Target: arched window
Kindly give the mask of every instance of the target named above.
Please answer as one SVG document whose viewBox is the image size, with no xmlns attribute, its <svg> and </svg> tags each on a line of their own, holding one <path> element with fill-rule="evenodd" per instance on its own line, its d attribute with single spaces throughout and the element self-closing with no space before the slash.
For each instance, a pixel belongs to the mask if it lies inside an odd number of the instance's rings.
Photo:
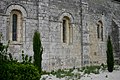
<svg viewBox="0 0 120 80">
<path fill-rule="evenodd" d="M 11 22 L 10 20 L 9 34 L 10 35 L 9 38 L 11 41 L 16 42 L 21 42 L 22 40 L 22 33 L 23 35 L 22 30 L 23 30 L 22 27 L 22 13 L 18 10 L 12 10 L 10 14 L 10 18 Z"/>
<path fill-rule="evenodd" d="M 66 24 L 67 26 L 66 22 L 68 21 L 64 20 L 63 21 L 63 43 L 66 43 L 67 41 L 67 27 Z"/>
<path fill-rule="evenodd" d="M 12 19 L 12 41 L 17 41 L 17 15 L 15 14 L 13 14 Z"/>
<path fill-rule="evenodd" d="M 99 20 L 97 24 L 97 36 L 99 40 L 100 38 L 102 42 L 103 40 L 103 24 L 101 20 Z"/>
<path fill-rule="evenodd" d="M 63 43 L 72 43 L 72 27 L 69 25 L 71 25 L 69 17 L 66 16 L 64 17 L 63 18 L 62 26 L 63 25 L 62 31 L 63 33 L 62 32 L 63 39 L 62 37 Z"/>
</svg>

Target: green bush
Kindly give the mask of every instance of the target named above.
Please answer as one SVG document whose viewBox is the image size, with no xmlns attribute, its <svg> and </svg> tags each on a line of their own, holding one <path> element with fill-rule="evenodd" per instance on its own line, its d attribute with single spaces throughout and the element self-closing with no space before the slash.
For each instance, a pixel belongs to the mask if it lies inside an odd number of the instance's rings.
<svg viewBox="0 0 120 80">
<path fill-rule="evenodd" d="M 3 45 L 1 42 L 0 47 L 0 80 L 39 80 L 40 78 L 39 70 L 31 63 L 32 57 L 28 57 L 28 55 L 24 56 L 22 53 L 22 56 L 23 62 L 19 63 L 19 62 L 16 61 L 18 60 L 13 59 L 12 54 L 7 52 L 8 46 L 9 46 L 9 42 L 8 41 L 8 45 Z"/>
<path fill-rule="evenodd" d="M 6 62 L 8 63 L 4 63 L 0 64 L 0 80 L 39 80 L 40 78 L 39 70 L 33 65 L 31 64 L 23 64 L 16 62 L 12 63 L 14 62 Z"/>
</svg>

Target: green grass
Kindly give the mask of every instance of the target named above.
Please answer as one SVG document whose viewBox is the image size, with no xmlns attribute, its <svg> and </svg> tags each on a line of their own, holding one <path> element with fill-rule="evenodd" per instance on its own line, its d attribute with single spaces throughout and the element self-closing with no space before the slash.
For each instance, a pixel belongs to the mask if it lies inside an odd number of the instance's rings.
<svg viewBox="0 0 120 80">
<path fill-rule="evenodd" d="M 86 66 L 84 69 L 84 74 L 91 74 L 89 73 L 99 74 L 99 72 L 100 66 Z"/>
<path fill-rule="evenodd" d="M 65 70 L 58 69 L 57 71 L 52 71 L 51 74 L 56 76 L 58 78 L 62 78 L 66 76 L 73 76 L 75 74 L 71 72 L 73 72 L 73 69 Z"/>
</svg>

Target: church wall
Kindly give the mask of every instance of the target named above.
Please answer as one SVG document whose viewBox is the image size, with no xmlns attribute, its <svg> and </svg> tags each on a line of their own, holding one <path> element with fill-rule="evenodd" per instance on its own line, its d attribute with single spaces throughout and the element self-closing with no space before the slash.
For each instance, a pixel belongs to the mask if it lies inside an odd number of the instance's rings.
<svg viewBox="0 0 120 80">
<path fill-rule="evenodd" d="M 90 59 L 90 65 L 99 65 L 103 63 L 105 64 L 106 62 L 106 43 L 108 34 L 108 30 L 109 24 L 110 26 L 109 20 L 111 20 L 110 16 L 109 18 L 106 18 L 110 15 L 106 13 L 109 12 L 109 8 L 108 10 L 107 6 L 108 8 L 107 1 L 93 0 L 92 1 L 88 1 L 88 6 L 89 6 L 88 10 L 89 18 L 88 24 L 89 28 L 89 34 L 90 38 L 89 36 L 90 44 L 90 51 L 89 55 Z M 99 37 L 98 39 L 98 34 L 97 27 L 99 26 L 98 22 L 101 21 L 102 23 L 101 22 L 102 26 L 101 26 L 103 29 L 103 33 L 101 33 L 101 28 L 100 30 L 99 28 Z M 103 35 L 103 41 L 101 35 L 101 34 Z"/>
<path fill-rule="evenodd" d="M 36 2 L 32 0 L 31 1 L 29 0 L 7 0 L 9 1 L 3 0 L 4 1 L 0 1 L 0 12 L 1 10 L 0 14 L 1 18 L 0 16 L 1 25 L 0 28 L 1 28 L 0 32 L 2 32 L 4 38 L 2 40 L 3 43 L 7 44 L 8 40 L 10 40 L 10 37 L 9 34 L 12 33 L 8 31 L 11 29 L 10 26 L 10 14 L 12 10 L 19 10 L 22 14 L 22 21 L 20 25 L 22 25 L 22 30 L 21 34 L 24 34 L 21 37 L 22 41 L 18 43 L 13 44 L 11 41 L 10 41 L 9 50 L 13 55 L 13 57 L 15 57 L 20 60 L 22 59 L 21 55 L 23 50 L 24 52 L 24 54 L 29 54 L 27 55 L 31 56 L 33 55 L 32 44 L 32 39 L 34 32 L 37 28 L 38 21 L 37 18 L 37 9 Z"/>
<path fill-rule="evenodd" d="M 89 11 L 90 19 L 89 24 L 90 22 L 89 26 L 90 30 L 90 54 L 91 60 L 90 60 L 91 62 L 89 63 L 93 64 L 91 63 L 95 64 L 97 59 L 98 64 L 105 63 L 106 63 L 106 47 L 108 35 L 110 35 L 112 39 L 111 31 L 112 29 L 112 21 L 113 19 L 117 20 L 118 24 L 119 22 L 119 5 L 120 7 L 119 3 L 109 0 L 103 1 L 105 0 L 90 0 L 88 1 L 89 7 Z M 97 28 L 96 30 L 97 25 L 96 24 L 100 19 L 103 23 L 103 27 L 104 31 L 103 36 L 103 41 L 102 41 L 97 38 Z M 96 54 L 98 55 L 93 55 Z"/>
<path fill-rule="evenodd" d="M 76 1 L 69 3 L 66 1 L 59 0 L 59 1 L 54 0 L 50 0 L 50 2 L 46 1 L 40 2 L 39 7 L 40 7 L 39 12 L 39 29 L 41 33 L 42 41 L 44 49 L 43 58 L 43 69 L 46 70 L 51 70 L 67 68 L 80 67 L 81 65 L 81 59 L 80 61 L 81 56 L 80 37 L 80 23 L 79 9 L 79 5 Z M 71 21 L 72 33 L 72 42 L 68 44 L 62 42 L 62 18 L 65 16 L 69 17 Z"/>
<path fill-rule="evenodd" d="M 14 45 L 11 41 L 9 48 L 9 51 L 13 53 L 13 56 L 20 60 L 22 59 L 21 57 L 22 51 L 30 56 L 34 55 L 33 54 L 33 45 L 32 47 L 33 42 L 32 40 L 35 29 L 39 31 L 41 35 L 41 39 L 43 47 L 43 57 L 42 66 L 43 70 L 49 71 L 58 69 L 69 68 L 75 68 L 88 65 L 97 65 L 102 63 L 106 63 L 106 44 L 108 35 L 112 35 L 111 30 L 112 25 L 111 24 L 113 20 L 114 20 L 117 25 L 120 26 L 120 8 L 119 10 L 120 6 L 119 4 L 115 2 L 111 2 L 110 0 L 81 0 L 82 2 L 82 14 L 81 11 L 81 5 L 80 0 L 38 0 L 40 2 L 37 2 L 37 0 L 10 0 L 6 1 L 7 0 L 4 0 L 0 1 L 0 32 L 2 32 L 3 36 L 2 40 L 0 41 L 6 44 L 8 40 L 10 40 L 9 35 L 12 32 L 9 32 L 10 26 L 10 14 L 12 10 L 19 10 L 22 14 L 22 29 L 21 37 L 22 41 L 19 43 L 15 43 Z M 70 21 L 71 35 L 70 33 L 71 38 L 69 43 L 69 39 L 66 44 L 63 41 L 63 19 L 64 17 L 68 17 Z M 99 21 L 101 21 L 103 25 L 103 41 L 97 37 L 97 26 Z"/>
</svg>

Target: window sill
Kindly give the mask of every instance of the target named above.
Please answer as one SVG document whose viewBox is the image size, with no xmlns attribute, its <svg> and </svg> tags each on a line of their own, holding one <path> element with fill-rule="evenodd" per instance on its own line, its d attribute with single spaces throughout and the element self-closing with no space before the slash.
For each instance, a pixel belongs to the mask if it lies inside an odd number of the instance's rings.
<svg viewBox="0 0 120 80">
<path fill-rule="evenodd" d="M 63 48 L 64 47 L 67 47 L 72 45 L 72 43 L 62 43 Z"/>
<path fill-rule="evenodd" d="M 22 45 L 24 43 L 16 41 L 12 41 L 11 40 L 10 45 Z"/>
</svg>

